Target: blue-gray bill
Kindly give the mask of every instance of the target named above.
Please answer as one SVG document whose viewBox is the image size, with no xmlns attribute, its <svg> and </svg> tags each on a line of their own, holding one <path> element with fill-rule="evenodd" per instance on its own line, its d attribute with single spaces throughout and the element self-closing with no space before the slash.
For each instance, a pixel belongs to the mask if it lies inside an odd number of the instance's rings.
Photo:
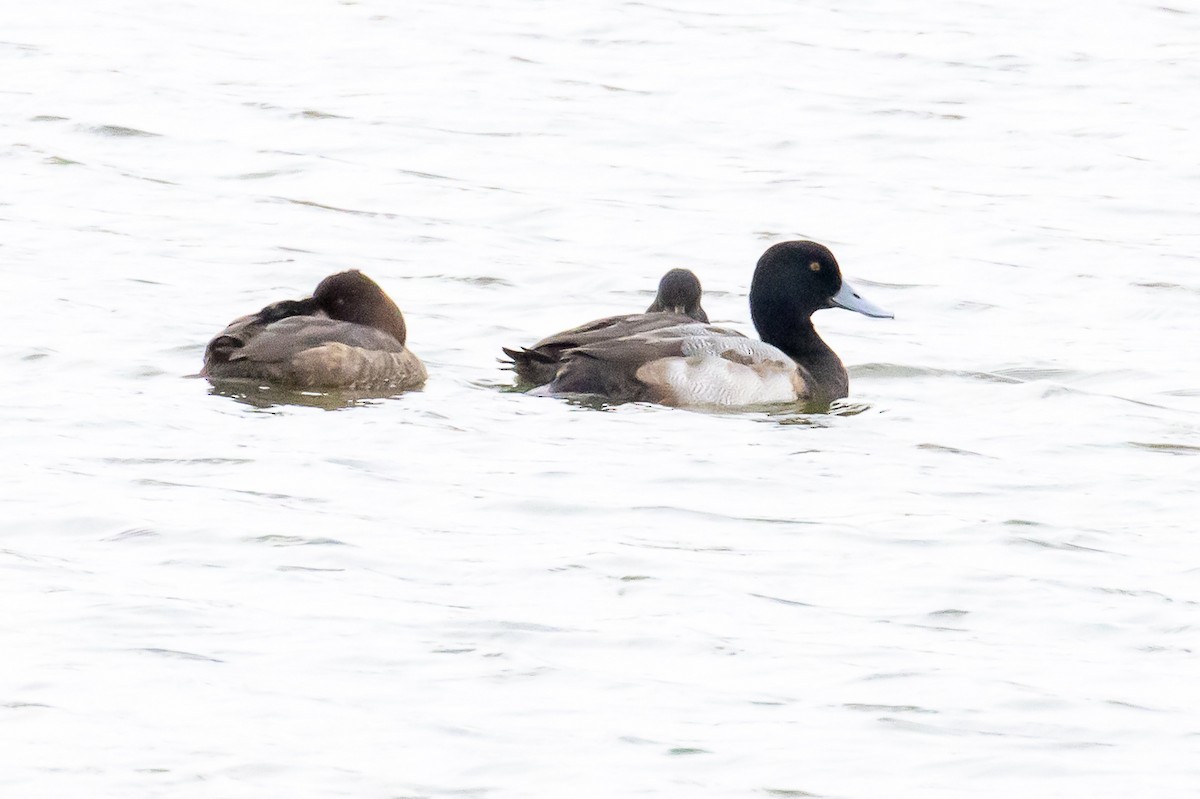
<svg viewBox="0 0 1200 799">
<path fill-rule="evenodd" d="M 876 305 L 862 297 L 856 289 L 847 281 L 843 279 L 841 289 L 828 302 L 828 307 L 837 307 L 858 312 L 870 317 L 881 318 L 894 318 L 894 314 Z"/>
</svg>

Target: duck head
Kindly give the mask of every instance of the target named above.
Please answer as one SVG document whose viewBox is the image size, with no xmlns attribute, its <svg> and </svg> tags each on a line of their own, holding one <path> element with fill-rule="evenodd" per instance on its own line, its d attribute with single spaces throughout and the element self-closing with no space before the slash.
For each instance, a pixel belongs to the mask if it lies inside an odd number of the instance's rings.
<svg viewBox="0 0 1200 799">
<path fill-rule="evenodd" d="M 312 298 L 330 318 L 369 326 L 391 334 L 402 344 L 406 342 L 406 327 L 402 314 L 397 306 L 378 284 L 358 270 L 350 270 L 328 276 L 318 284 Z"/>
<path fill-rule="evenodd" d="M 752 282 L 750 296 L 751 313 L 756 327 L 765 338 L 769 331 L 782 327 L 808 324 L 812 313 L 823 308 L 837 307 L 855 311 L 871 317 L 893 318 L 893 314 L 866 300 L 841 274 L 837 261 L 829 249 L 818 243 L 809 241 L 793 241 L 777 244 L 767 249 L 758 262 Z"/>
<path fill-rule="evenodd" d="M 668 312 L 686 315 L 702 322 L 709 322 L 708 317 L 701 306 L 702 288 L 698 278 L 691 270 L 676 268 L 668 271 L 660 281 L 654 303 L 648 308 L 646 312 Z"/>
</svg>

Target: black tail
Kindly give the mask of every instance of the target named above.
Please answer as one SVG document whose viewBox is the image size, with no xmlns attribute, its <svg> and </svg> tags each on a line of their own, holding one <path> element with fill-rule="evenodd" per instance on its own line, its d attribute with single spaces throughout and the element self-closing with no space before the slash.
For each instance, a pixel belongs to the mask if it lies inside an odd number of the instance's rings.
<svg viewBox="0 0 1200 799">
<path fill-rule="evenodd" d="M 503 352 L 511 359 L 513 369 L 516 373 L 519 383 L 537 386 L 551 382 L 554 378 L 560 365 L 557 357 L 541 351 L 522 348 L 518 350 L 502 347 Z"/>
</svg>

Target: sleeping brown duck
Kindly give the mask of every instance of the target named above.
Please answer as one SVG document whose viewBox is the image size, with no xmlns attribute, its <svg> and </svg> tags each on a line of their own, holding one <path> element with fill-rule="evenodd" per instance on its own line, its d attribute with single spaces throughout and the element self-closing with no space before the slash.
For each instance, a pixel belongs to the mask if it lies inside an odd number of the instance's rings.
<svg viewBox="0 0 1200 799">
<path fill-rule="evenodd" d="M 428 375 L 422 362 L 406 346 L 406 326 L 399 308 L 375 282 L 356 269 L 327 276 L 308 299 L 276 302 L 255 313 L 236 319 L 208 344 L 201 374 L 212 381 L 243 380 L 288 387 L 310 389 L 405 390 L 423 385 Z"/>
</svg>

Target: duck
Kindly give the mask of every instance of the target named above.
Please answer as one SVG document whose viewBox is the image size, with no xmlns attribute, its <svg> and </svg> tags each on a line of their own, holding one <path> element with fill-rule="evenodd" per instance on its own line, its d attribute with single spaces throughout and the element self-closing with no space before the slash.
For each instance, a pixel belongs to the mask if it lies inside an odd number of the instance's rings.
<svg viewBox="0 0 1200 799">
<path fill-rule="evenodd" d="M 702 286 L 697 276 L 691 270 L 683 268 L 673 268 L 664 274 L 659 283 L 654 301 L 647 309 L 646 313 L 671 313 L 682 314 L 702 323 L 709 323 L 709 318 L 701 305 L 702 293 Z"/>
<path fill-rule="evenodd" d="M 254 313 L 236 319 L 207 344 L 201 375 L 213 382 L 230 380 L 251 381 L 298 389 L 406 390 L 422 386 L 428 377 L 422 361 L 406 346 L 406 324 L 398 307 L 376 282 L 358 270 L 348 270 L 324 277 L 309 298 L 275 302 Z"/>
<path fill-rule="evenodd" d="M 552 395 L 592 394 L 612 402 L 646 402 L 672 406 L 731 407 L 800 402 L 817 410 L 849 395 L 848 373 L 836 353 L 818 334 L 810 317 L 820 308 L 842 308 L 880 319 L 894 316 L 863 297 L 841 274 L 837 260 L 828 248 L 814 241 L 787 241 L 770 246 L 758 260 L 751 283 L 749 301 L 752 320 L 760 339 L 754 340 L 737 331 L 668 314 L 616 336 L 585 342 L 559 353 L 555 377 L 533 393 Z"/>
<path fill-rule="evenodd" d="M 544 338 L 529 348 L 502 348 L 517 375 L 518 385 L 540 386 L 553 381 L 560 365 L 560 357 L 565 351 L 588 344 L 629 335 L 666 324 L 682 324 L 690 322 L 708 323 L 709 319 L 701 304 L 703 286 L 693 271 L 683 268 L 672 268 L 660 280 L 654 300 L 644 313 L 629 314 L 604 317 Z"/>
</svg>

